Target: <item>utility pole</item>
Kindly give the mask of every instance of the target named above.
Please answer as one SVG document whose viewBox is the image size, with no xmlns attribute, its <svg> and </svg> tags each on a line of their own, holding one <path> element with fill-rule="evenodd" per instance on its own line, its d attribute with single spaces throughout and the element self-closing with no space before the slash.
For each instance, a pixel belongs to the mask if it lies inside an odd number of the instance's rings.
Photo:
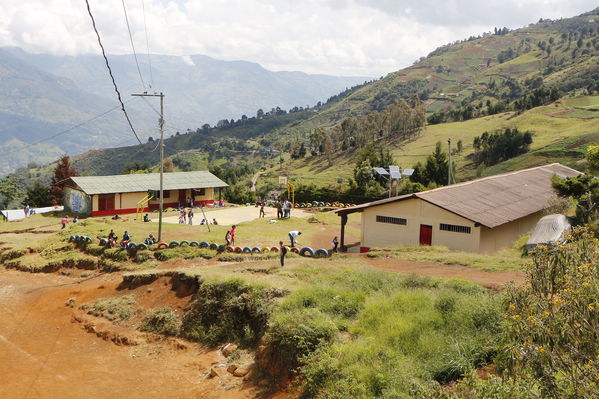
<svg viewBox="0 0 599 399">
<path fill-rule="evenodd" d="M 159 215 L 158 238 L 158 242 L 161 242 L 163 215 L 164 200 L 163 197 L 163 179 L 164 169 L 163 165 L 164 157 L 164 124 L 163 111 L 164 95 L 161 91 L 158 95 L 157 93 L 151 94 L 145 92 L 141 94 L 132 94 L 132 96 L 143 97 L 160 97 L 160 117 L 159 121 L 160 135 L 160 140 L 159 144 L 160 148 L 160 182 L 159 191 L 160 195 L 159 202 Z"/>
<path fill-rule="evenodd" d="M 451 153 L 451 140 L 449 137 L 448 142 L 448 185 L 452 184 L 453 177 L 452 174 Z"/>
</svg>

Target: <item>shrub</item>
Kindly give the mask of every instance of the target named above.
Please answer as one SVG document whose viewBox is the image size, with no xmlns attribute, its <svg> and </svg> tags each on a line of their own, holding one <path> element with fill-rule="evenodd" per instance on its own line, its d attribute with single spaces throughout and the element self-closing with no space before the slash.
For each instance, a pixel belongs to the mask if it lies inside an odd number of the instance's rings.
<svg viewBox="0 0 599 399">
<path fill-rule="evenodd" d="M 4 251 L 0 253 L 0 262 L 6 262 L 6 261 L 18 258 L 24 255 L 25 251 L 24 250 L 14 249 L 10 249 Z"/>
<path fill-rule="evenodd" d="M 137 263 L 142 263 L 150 259 L 151 257 L 150 252 L 148 251 L 140 251 L 135 254 L 135 256 L 134 261 Z"/>
<path fill-rule="evenodd" d="M 181 325 L 181 322 L 175 312 L 171 309 L 167 307 L 157 308 L 152 310 L 145 315 L 141 321 L 139 327 L 140 330 L 154 333 L 174 336 L 177 335 Z"/>
<path fill-rule="evenodd" d="M 170 248 L 166 249 L 158 250 L 154 252 L 154 256 L 157 260 L 161 261 L 165 261 L 178 258 L 191 259 L 199 257 L 206 259 L 210 259 L 216 255 L 214 251 L 205 248 L 189 247 L 179 247 L 175 248 Z"/>
<path fill-rule="evenodd" d="M 86 247 L 85 251 L 91 255 L 96 256 L 101 256 L 104 252 L 105 248 L 99 245 L 94 244 L 90 244 Z"/>
<path fill-rule="evenodd" d="M 183 336 L 188 339 L 214 345 L 232 341 L 238 342 L 242 345 L 247 346 L 255 345 L 265 333 L 273 299 L 281 295 L 280 291 L 261 286 L 250 286 L 237 278 L 222 282 L 207 282 L 200 285 L 196 298 L 190 305 L 190 309 L 185 313 L 181 330 Z"/>
<path fill-rule="evenodd" d="M 129 259 L 127 251 L 119 248 L 112 248 L 108 249 L 105 249 L 103 253 L 104 257 L 111 259 L 118 262 L 125 262 Z"/>
</svg>

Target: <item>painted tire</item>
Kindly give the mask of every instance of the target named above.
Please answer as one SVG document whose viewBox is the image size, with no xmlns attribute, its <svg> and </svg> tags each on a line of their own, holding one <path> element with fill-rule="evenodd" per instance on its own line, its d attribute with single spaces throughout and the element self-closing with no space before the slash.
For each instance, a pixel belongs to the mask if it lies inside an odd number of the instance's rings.
<svg viewBox="0 0 599 399">
<path fill-rule="evenodd" d="M 242 253 L 251 253 L 252 251 L 253 250 L 249 247 L 244 247 L 242 251 L 244 252 Z"/>
<path fill-rule="evenodd" d="M 213 250 L 217 250 L 218 248 L 218 244 L 214 243 L 212 243 L 209 245 L 209 249 Z"/>
<path fill-rule="evenodd" d="M 209 243 L 204 241 L 205 242 L 200 242 L 199 245 L 201 248 L 205 248 L 209 247 Z"/>
<path fill-rule="evenodd" d="M 217 251 L 220 252 L 224 252 L 227 248 L 224 244 L 220 244 L 219 246 L 218 244 Z"/>
<path fill-rule="evenodd" d="M 106 246 L 108 244 L 108 240 L 105 238 L 101 238 L 99 241 L 99 245 L 102 246 Z"/>
<path fill-rule="evenodd" d="M 199 242 L 195 241 L 193 241 L 188 244 L 192 247 L 199 247 Z"/>
<path fill-rule="evenodd" d="M 137 248 L 137 244 L 134 242 L 130 242 L 127 244 L 127 248 L 131 249 L 135 249 Z"/>
<path fill-rule="evenodd" d="M 72 235 L 68 238 L 68 242 L 73 242 L 75 240 L 75 236 L 73 235 Z"/>
<path fill-rule="evenodd" d="M 233 246 L 229 245 L 227 247 L 226 245 L 226 250 L 229 252 L 234 252 L 235 248 Z"/>
<path fill-rule="evenodd" d="M 274 246 L 272 247 L 271 247 L 270 251 L 273 252 L 278 252 L 280 251 L 279 247 Z"/>
<path fill-rule="evenodd" d="M 263 249 L 262 247 L 262 252 L 267 253 L 268 253 L 270 252 L 270 248 L 266 247 L 264 247 Z"/>
<path fill-rule="evenodd" d="M 189 241 L 185 240 L 181 240 L 183 241 L 180 241 L 179 246 L 183 247 L 184 246 L 188 246 L 190 245 Z"/>
<path fill-rule="evenodd" d="M 175 248 L 179 246 L 179 242 L 175 241 L 171 241 L 168 246 L 170 247 L 168 248 Z"/>
<path fill-rule="evenodd" d="M 86 236 L 84 240 L 86 241 L 84 242 L 91 243 L 93 242 L 93 239 L 91 237 L 87 236 Z"/>
<path fill-rule="evenodd" d="M 306 206 L 306 204 L 305 203 L 301 203 L 300 206 L 301 208 L 305 208 Z"/>
<path fill-rule="evenodd" d="M 235 247 L 234 250 L 235 253 L 242 253 L 243 251 L 244 250 L 240 247 Z"/>
<path fill-rule="evenodd" d="M 167 248 L 169 247 L 167 243 L 166 242 L 162 242 L 157 245 L 157 247 L 158 249 Z"/>
<path fill-rule="evenodd" d="M 252 253 L 260 253 L 262 252 L 260 248 L 256 247 L 255 247 L 253 248 L 252 249 Z"/>
<path fill-rule="evenodd" d="M 289 249 L 291 252 L 298 253 L 299 253 L 300 249 L 296 247 L 292 247 Z"/>
<path fill-rule="evenodd" d="M 318 258 L 323 258 L 328 257 L 330 256 L 329 251 L 328 251 L 325 249 L 318 249 L 315 253 L 315 255 L 314 256 Z"/>
<path fill-rule="evenodd" d="M 312 248 L 308 247 L 304 247 L 299 251 L 299 255 L 302 256 L 307 256 L 314 257 L 315 252 L 314 251 Z"/>
<path fill-rule="evenodd" d="M 137 245 L 137 249 L 140 250 L 148 250 L 148 245 L 144 243 L 141 243 Z"/>
</svg>

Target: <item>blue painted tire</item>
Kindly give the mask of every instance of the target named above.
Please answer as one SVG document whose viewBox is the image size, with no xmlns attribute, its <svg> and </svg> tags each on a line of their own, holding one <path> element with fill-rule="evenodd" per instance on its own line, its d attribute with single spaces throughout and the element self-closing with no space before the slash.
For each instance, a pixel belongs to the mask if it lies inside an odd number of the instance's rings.
<svg viewBox="0 0 599 399">
<path fill-rule="evenodd" d="M 68 238 L 68 242 L 73 242 L 75 241 L 75 237 L 76 236 L 72 235 Z"/>
<path fill-rule="evenodd" d="M 130 249 L 135 249 L 137 248 L 137 244 L 134 242 L 130 242 L 127 244 L 127 248 Z"/>
<path fill-rule="evenodd" d="M 252 253 L 252 249 L 249 247 L 244 247 L 243 250 L 244 253 Z"/>
<path fill-rule="evenodd" d="M 106 246 L 108 244 L 108 240 L 105 238 L 101 238 L 99 241 L 99 245 L 104 246 Z"/>
<path fill-rule="evenodd" d="M 302 256 L 307 256 L 308 253 L 310 257 L 314 257 L 315 253 L 315 252 L 312 248 L 308 247 L 304 247 L 299 251 L 299 255 Z"/>
<path fill-rule="evenodd" d="M 200 246 L 199 242 L 195 241 L 193 241 L 188 244 L 192 247 L 198 247 Z"/>
<path fill-rule="evenodd" d="M 140 250 L 146 250 L 148 249 L 148 245 L 144 243 L 141 243 L 137 245 L 137 249 Z"/>
<path fill-rule="evenodd" d="M 330 255 L 329 251 L 328 251 L 325 249 L 318 249 L 315 253 L 315 257 L 319 258 L 323 258 L 331 256 Z"/>
<path fill-rule="evenodd" d="M 179 242 L 175 241 L 171 241 L 169 244 L 169 248 L 174 248 L 179 247 Z"/>
<path fill-rule="evenodd" d="M 209 243 L 204 241 L 205 242 L 200 242 L 199 245 L 201 248 L 205 248 L 209 247 Z"/>
<path fill-rule="evenodd" d="M 90 243 L 94 242 L 93 241 L 93 239 L 91 237 L 87 236 L 84 238 L 85 242 Z"/>
<path fill-rule="evenodd" d="M 183 247 L 184 246 L 188 246 L 190 245 L 189 241 L 185 240 L 181 240 L 183 241 L 180 241 L 179 246 Z"/>
<path fill-rule="evenodd" d="M 213 250 L 217 250 L 218 248 L 218 244 L 214 243 L 212 243 L 209 245 L 209 249 Z"/>
<path fill-rule="evenodd" d="M 260 248 L 256 247 L 252 249 L 252 253 L 260 253 L 262 252 Z"/>
</svg>

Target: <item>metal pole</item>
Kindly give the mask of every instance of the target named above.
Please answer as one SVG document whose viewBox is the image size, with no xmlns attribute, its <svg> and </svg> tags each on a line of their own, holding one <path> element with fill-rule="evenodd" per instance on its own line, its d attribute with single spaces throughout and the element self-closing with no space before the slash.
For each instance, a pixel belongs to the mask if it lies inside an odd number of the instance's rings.
<svg viewBox="0 0 599 399">
<path fill-rule="evenodd" d="M 163 116 L 164 102 L 164 96 L 163 92 L 151 94 L 145 92 L 141 94 L 132 94 L 132 96 L 141 97 L 160 97 L 160 117 L 159 121 L 160 135 L 160 141 L 159 145 L 160 149 L 160 187 L 159 216 L 158 237 L 158 241 L 161 241 L 162 230 L 163 212 L 164 203 L 163 194 L 163 176 L 164 170 L 163 166 L 164 156 L 164 120 Z"/>
<path fill-rule="evenodd" d="M 163 193 L 164 156 L 164 134 L 163 103 L 164 95 L 161 91 L 160 96 L 160 122 L 159 120 L 160 128 L 160 186 L 160 195 L 159 216 L 158 237 L 158 241 L 161 242 L 163 215 L 164 202 Z"/>
<path fill-rule="evenodd" d="M 451 139 L 448 139 L 448 185 L 452 184 L 452 175 L 451 156 Z"/>
</svg>

